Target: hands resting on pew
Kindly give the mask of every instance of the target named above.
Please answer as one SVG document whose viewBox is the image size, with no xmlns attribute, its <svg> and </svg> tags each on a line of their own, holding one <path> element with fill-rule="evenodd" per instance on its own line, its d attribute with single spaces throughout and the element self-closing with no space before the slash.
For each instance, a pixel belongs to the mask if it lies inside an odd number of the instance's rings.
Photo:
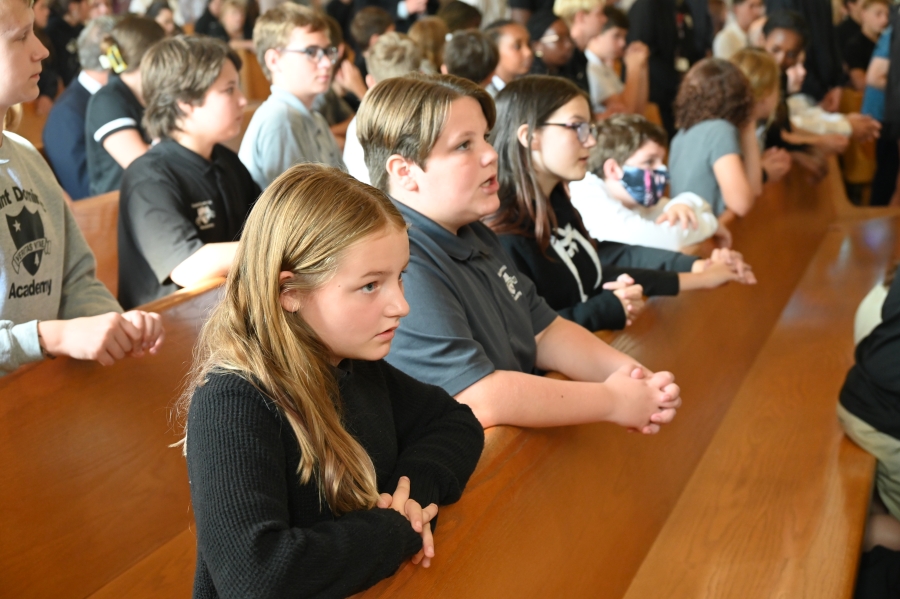
<svg viewBox="0 0 900 599">
<path fill-rule="evenodd" d="M 435 554 L 431 522 L 436 516 L 438 512 L 438 507 L 434 502 L 423 509 L 417 501 L 409 498 L 410 488 L 410 479 L 405 476 L 401 476 L 393 495 L 386 493 L 381 493 L 375 507 L 383 509 L 394 509 L 406 518 L 414 530 L 422 536 L 423 545 L 421 550 L 412 558 L 412 563 L 427 568 Z"/>
<path fill-rule="evenodd" d="M 68 320 L 41 321 L 38 325 L 38 333 L 42 348 L 50 357 L 67 356 L 81 360 L 94 360 L 105 366 L 111 365 L 116 361 L 128 356 L 141 357 L 146 353 L 156 354 L 164 339 L 164 330 L 159 314 L 135 310 L 121 314 L 113 312 L 91 317 L 76 318 Z"/>
</svg>

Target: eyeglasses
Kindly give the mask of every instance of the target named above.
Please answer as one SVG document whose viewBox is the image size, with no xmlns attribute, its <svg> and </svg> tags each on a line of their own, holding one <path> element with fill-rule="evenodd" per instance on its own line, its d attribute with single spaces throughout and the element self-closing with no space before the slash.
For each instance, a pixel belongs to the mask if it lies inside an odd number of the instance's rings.
<svg viewBox="0 0 900 599">
<path fill-rule="evenodd" d="M 339 52 L 337 48 L 333 46 L 325 48 L 313 45 L 305 48 L 284 48 L 279 51 L 284 52 L 304 54 L 312 63 L 318 63 L 326 56 L 333 65 L 337 60 Z"/>
<path fill-rule="evenodd" d="M 595 124 L 587 122 L 569 123 L 551 123 L 543 123 L 542 126 L 560 126 L 575 131 L 578 139 L 581 144 L 585 144 L 591 138 L 596 139 L 597 133 L 597 128 Z"/>
</svg>

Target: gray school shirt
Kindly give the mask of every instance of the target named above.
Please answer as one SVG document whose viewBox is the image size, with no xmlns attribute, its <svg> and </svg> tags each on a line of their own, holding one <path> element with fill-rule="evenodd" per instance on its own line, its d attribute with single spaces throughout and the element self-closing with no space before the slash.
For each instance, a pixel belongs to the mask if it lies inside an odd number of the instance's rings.
<svg viewBox="0 0 900 599">
<path fill-rule="evenodd" d="M 107 289 L 95 276 L 95 260 L 66 204 L 61 189 L 48 165 L 31 144 L 14 133 L 3 132 L 0 148 L 0 293 L 0 376 L 10 373 L 22 365 L 42 358 L 37 332 L 37 320 L 68 319 L 121 311 L 120 307 Z"/>
<path fill-rule="evenodd" d="M 395 201 L 409 226 L 410 262 L 404 277 L 405 295 L 411 310 L 397 330 L 387 361 L 418 380 L 442 387 L 451 395 L 455 395 L 496 370 L 505 370 L 532 373 L 535 368 L 536 350 L 535 335 L 544 330 L 558 316 L 537 293 L 533 283 L 518 271 L 491 230 L 479 221 L 462 227 L 456 236 L 416 211 Z"/>
<path fill-rule="evenodd" d="M 671 178 L 670 196 L 674 197 L 685 192 L 693 192 L 708 202 L 717 218 L 726 208 L 712 165 L 720 158 L 730 154 L 741 154 L 739 130 L 730 122 L 720 119 L 700 122 L 687 130 L 679 130 L 671 142 L 669 163 L 668 167 Z"/>
<path fill-rule="evenodd" d="M 255 112 L 243 137 L 238 156 L 251 174 L 254 180 L 263 190 L 276 178 L 296 163 L 314 162 L 321 163 L 346 171 L 341 152 L 324 116 L 315 111 L 311 111 L 294 95 L 276 86 L 272 86 L 270 95 Z"/>
</svg>

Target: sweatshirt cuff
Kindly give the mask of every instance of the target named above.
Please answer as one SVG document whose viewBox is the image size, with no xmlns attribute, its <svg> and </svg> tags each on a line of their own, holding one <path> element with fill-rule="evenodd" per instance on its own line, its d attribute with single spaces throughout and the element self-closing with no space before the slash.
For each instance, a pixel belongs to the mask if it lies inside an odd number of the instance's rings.
<svg viewBox="0 0 900 599">
<path fill-rule="evenodd" d="M 37 320 L 15 325 L 10 320 L 0 320 L 0 377 L 13 372 L 23 365 L 41 360 L 43 356 L 38 339 Z"/>
<path fill-rule="evenodd" d="M 43 357 L 38 336 L 38 320 L 28 322 L 13 326 L 11 330 L 14 345 L 12 349 L 13 358 L 20 364 L 24 364 L 41 360 Z"/>
</svg>

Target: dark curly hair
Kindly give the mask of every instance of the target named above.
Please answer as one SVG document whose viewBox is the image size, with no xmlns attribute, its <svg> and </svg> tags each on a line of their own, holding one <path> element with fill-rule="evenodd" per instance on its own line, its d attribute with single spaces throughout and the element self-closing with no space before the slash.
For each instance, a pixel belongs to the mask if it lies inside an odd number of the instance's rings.
<svg viewBox="0 0 900 599">
<path fill-rule="evenodd" d="M 740 128 L 750 119 L 753 102 L 752 88 L 749 81 L 739 68 L 726 60 L 712 58 L 702 60 L 693 66 L 684 77 L 673 105 L 676 128 L 686 130 L 703 121 L 715 119 L 723 119 Z"/>
</svg>

